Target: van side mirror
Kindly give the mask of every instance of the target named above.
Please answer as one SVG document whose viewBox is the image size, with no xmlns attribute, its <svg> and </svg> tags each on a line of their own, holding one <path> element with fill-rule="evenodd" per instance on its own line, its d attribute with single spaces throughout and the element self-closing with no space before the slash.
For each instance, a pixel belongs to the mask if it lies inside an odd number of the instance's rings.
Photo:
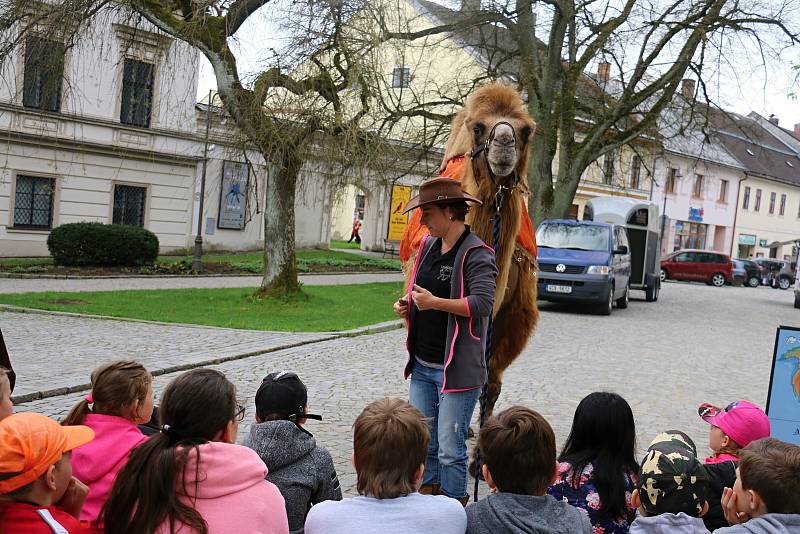
<svg viewBox="0 0 800 534">
<path fill-rule="evenodd" d="M 628 247 L 623 245 L 616 247 L 616 249 L 612 252 L 616 255 L 623 255 L 628 254 Z"/>
</svg>

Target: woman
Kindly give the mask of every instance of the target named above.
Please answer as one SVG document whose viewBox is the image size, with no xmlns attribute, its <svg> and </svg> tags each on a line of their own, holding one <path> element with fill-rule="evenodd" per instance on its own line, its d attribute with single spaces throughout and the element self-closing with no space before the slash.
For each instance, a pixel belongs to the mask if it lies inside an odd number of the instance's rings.
<svg viewBox="0 0 800 534">
<path fill-rule="evenodd" d="M 411 199 L 403 212 L 416 208 L 422 209 L 422 224 L 428 228 L 430 234 L 422 240 L 409 282 L 408 294 L 393 305 L 396 313 L 406 318 L 408 330 L 407 348 L 409 356 L 405 369 L 405 378 L 411 377 L 408 400 L 429 419 L 431 435 L 421 493 L 442 493 L 467 504 L 467 456 L 466 438 L 475 405 L 487 377 L 485 362 L 486 333 L 494 302 L 497 271 L 493 250 L 471 233 L 464 220 L 468 211 L 467 201 L 481 203 L 478 199 L 462 191 L 458 182 L 448 178 L 431 179 L 421 185 L 419 195 Z"/>
<path fill-rule="evenodd" d="M 596 534 L 627 533 L 636 515 L 635 507 L 631 504 L 631 495 L 636 486 L 638 467 L 635 457 L 635 425 L 632 411 L 628 403 L 618 394 L 604 392 L 595 392 L 583 398 L 575 412 L 572 428 L 559 458 L 558 475 L 555 483 L 547 492 L 558 500 L 563 500 L 576 507 L 586 510 Z"/>
<path fill-rule="evenodd" d="M 234 385 L 220 372 L 208 369 L 196 369 L 182 374 L 171 382 L 164 391 L 160 408 L 162 425 L 161 432 L 134 449 L 126 465 L 119 473 L 103 512 L 105 532 L 109 534 L 202 534 L 232 532 L 271 534 L 288 534 L 288 522 L 283 498 L 276 486 L 264 479 L 267 470 L 259 456 L 249 448 L 235 444 L 238 424 L 244 417 L 244 408 L 236 403 Z"/>
</svg>

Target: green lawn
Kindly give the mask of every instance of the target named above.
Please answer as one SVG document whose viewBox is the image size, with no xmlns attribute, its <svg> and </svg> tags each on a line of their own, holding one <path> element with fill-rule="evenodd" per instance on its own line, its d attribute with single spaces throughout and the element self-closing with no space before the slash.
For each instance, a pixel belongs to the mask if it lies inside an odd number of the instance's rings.
<svg viewBox="0 0 800 534">
<path fill-rule="evenodd" d="M 0 294 L 0 303 L 56 311 L 65 311 L 97 315 L 236 328 L 296 332 L 326 332 L 344 330 L 377 323 L 395 318 L 391 305 L 402 292 L 402 283 L 377 283 L 343 286 L 306 286 L 300 295 L 287 300 L 267 298 L 252 299 L 253 288 L 148 290 L 136 291 Z"/>
<path fill-rule="evenodd" d="M 330 248 L 335 249 L 354 249 L 358 250 L 361 248 L 360 244 L 353 242 L 349 243 L 344 240 L 330 240 Z"/>
<path fill-rule="evenodd" d="M 350 270 L 358 271 L 371 270 L 400 270 L 400 263 L 398 259 L 389 259 L 375 258 L 334 250 L 306 249 L 298 249 L 296 253 L 298 272 L 319 272 L 327 270 L 335 271 Z M 239 270 L 257 274 L 262 272 L 263 252 L 247 252 L 245 253 L 211 254 L 204 254 L 203 263 L 227 263 Z M 46 272 L 48 266 L 52 266 L 52 258 L 9 258 L 0 260 L 0 266 L 11 268 L 12 272 Z M 158 264 L 171 265 L 183 262 L 191 263 L 192 255 L 182 255 L 180 256 L 159 256 Z"/>
</svg>

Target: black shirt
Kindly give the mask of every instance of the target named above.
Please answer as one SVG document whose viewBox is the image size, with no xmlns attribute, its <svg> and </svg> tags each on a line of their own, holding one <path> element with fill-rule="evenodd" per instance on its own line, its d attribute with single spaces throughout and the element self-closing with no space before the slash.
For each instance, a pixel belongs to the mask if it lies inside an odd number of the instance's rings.
<svg viewBox="0 0 800 534">
<path fill-rule="evenodd" d="M 438 238 L 419 266 L 416 277 L 415 284 L 431 292 L 434 296 L 447 299 L 451 298 L 451 280 L 456 254 L 470 232 L 468 227 L 462 234 L 454 246 L 445 254 L 441 253 L 442 240 Z M 415 329 L 414 338 L 412 344 L 412 353 L 419 359 L 432 364 L 443 365 L 444 361 L 446 338 L 448 323 L 448 313 L 438 310 L 416 310 Z"/>
</svg>

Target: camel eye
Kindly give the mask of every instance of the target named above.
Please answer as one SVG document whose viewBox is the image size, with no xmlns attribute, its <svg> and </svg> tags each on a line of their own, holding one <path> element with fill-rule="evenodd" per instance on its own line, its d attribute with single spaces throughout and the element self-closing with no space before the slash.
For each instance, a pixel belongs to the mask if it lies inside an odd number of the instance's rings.
<svg viewBox="0 0 800 534">
<path fill-rule="evenodd" d="M 483 123 L 479 122 L 474 125 L 473 130 L 476 136 L 480 136 L 484 133 L 485 129 L 485 125 Z"/>
<path fill-rule="evenodd" d="M 529 126 L 524 126 L 521 131 L 521 137 L 524 141 L 528 141 L 530 138 L 532 131 L 531 127 Z"/>
</svg>

